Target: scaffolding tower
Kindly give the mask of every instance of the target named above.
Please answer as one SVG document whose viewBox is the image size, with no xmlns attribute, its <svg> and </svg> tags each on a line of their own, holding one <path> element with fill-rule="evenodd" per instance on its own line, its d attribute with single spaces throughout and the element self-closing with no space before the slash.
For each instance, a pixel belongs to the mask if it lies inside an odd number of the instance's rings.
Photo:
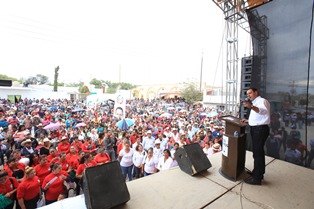
<svg viewBox="0 0 314 209">
<path fill-rule="evenodd" d="M 227 43 L 226 58 L 226 103 L 225 101 L 226 106 L 225 110 L 229 113 L 236 115 L 238 111 L 239 101 L 239 96 L 238 92 L 239 84 L 238 80 L 239 76 L 238 72 L 238 63 L 239 59 L 238 54 L 238 28 L 240 27 L 249 33 L 251 30 L 248 21 L 247 13 L 247 9 L 256 7 L 270 0 L 212 0 L 223 12 L 225 17 L 226 23 L 226 39 Z M 249 13 L 253 15 L 256 13 Z M 260 47 L 264 49 L 267 47 Z M 255 34 L 259 36 L 259 34 Z"/>
</svg>

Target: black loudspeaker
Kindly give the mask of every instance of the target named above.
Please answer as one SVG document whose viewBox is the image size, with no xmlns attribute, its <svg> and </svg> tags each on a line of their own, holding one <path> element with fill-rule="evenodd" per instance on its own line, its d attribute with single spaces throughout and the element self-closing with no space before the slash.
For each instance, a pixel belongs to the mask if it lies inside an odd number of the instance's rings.
<svg viewBox="0 0 314 209">
<path fill-rule="evenodd" d="M 194 175 L 202 171 L 206 170 L 212 166 L 209 160 L 203 151 L 199 143 L 193 143 L 192 144 L 184 145 L 183 148 L 179 148 L 175 153 L 175 158 L 181 170 L 187 173 L 187 174 Z"/>
<path fill-rule="evenodd" d="M 120 165 L 118 161 L 114 161 L 105 164 L 93 167 L 86 168 L 83 175 L 83 190 L 85 198 L 85 202 L 87 209 L 106 209 L 114 207 L 125 203 L 130 200 L 130 195 L 126 185 L 125 180 L 122 175 Z"/>
<path fill-rule="evenodd" d="M 2 86 L 11 87 L 12 85 L 12 80 L 0 80 L 0 86 Z"/>
</svg>

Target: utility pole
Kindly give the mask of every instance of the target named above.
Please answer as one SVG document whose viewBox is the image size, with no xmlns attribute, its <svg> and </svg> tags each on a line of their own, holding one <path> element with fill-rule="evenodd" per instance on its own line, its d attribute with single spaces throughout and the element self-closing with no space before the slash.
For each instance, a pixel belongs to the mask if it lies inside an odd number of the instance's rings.
<svg viewBox="0 0 314 209">
<path fill-rule="evenodd" d="M 203 63 L 203 51 L 202 49 L 201 63 L 200 76 L 200 92 L 202 92 L 202 73 L 203 69 L 202 71 Z"/>
</svg>

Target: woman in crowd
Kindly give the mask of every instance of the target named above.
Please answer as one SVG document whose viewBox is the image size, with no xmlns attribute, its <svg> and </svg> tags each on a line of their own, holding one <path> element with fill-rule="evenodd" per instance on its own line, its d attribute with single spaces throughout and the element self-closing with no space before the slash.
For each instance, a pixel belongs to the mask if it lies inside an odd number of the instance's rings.
<svg viewBox="0 0 314 209">
<path fill-rule="evenodd" d="M 72 168 L 68 162 L 66 158 L 66 154 L 65 152 L 61 152 L 59 155 L 60 159 L 58 162 L 61 164 L 62 168 L 62 170 L 68 173 L 72 170 Z"/>
<path fill-rule="evenodd" d="M 130 182 L 132 179 L 133 159 L 132 161 L 134 151 L 130 148 L 130 144 L 129 141 L 125 141 L 124 146 L 124 148 L 119 152 L 119 156 L 118 157 L 120 160 L 120 164 L 122 172 L 123 177 L 126 178 L 127 175 Z"/>
<path fill-rule="evenodd" d="M 79 156 L 78 152 L 74 146 L 71 146 L 70 149 L 70 151 L 66 156 L 67 161 L 71 167 L 75 170 L 78 168 L 79 162 L 80 157 Z"/>
<path fill-rule="evenodd" d="M 34 168 L 27 166 L 25 170 L 25 177 L 18 187 L 17 192 L 17 199 L 21 209 L 33 209 L 37 208 L 37 201 L 42 198 L 41 193 L 39 180 L 37 176 Z"/>
<path fill-rule="evenodd" d="M 52 172 L 46 177 L 45 178 L 43 182 L 42 187 L 45 191 L 46 205 L 48 205 L 67 196 L 65 192 L 66 192 L 63 186 L 64 182 L 68 175 L 66 172 L 62 171 L 62 167 L 60 163 L 55 163 L 52 167 Z"/>
<path fill-rule="evenodd" d="M 72 137 L 73 141 L 71 144 L 71 146 L 73 146 L 76 150 L 78 152 L 82 150 L 83 148 L 83 143 L 80 141 L 79 140 L 78 136 L 76 135 Z"/>
<path fill-rule="evenodd" d="M 23 163 L 19 163 L 18 159 L 16 157 L 12 157 L 10 158 L 9 158 L 4 168 L 8 173 L 9 177 L 13 177 L 17 179 L 20 183 L 21 182 L 24 176 L 25 165 Z"/>
<path fill-rule="evenodd" d="M 41 155 L 39 158 L 39 164 L 34 167 L 35 171 L 36 171 L 36 175 L 39 179 L 40 183 L 41 186 L 43 182 L 45 178 L 45 177 L 49 175 L 51 171 L 51 169 L 50 165 L 47 161 L 47 156 L 45 155 Z"/>
<path fill-rule="evenodd" d="M 106 163 L 111 161 L 110 156 L 105 152 L 104 148 L 99 148 L 97 152 L 99 153 L 94 157 L 94 161 L 99 165 Z"/>
<path fill-rule="evenodd" d="M 83 151 L 86 153 L 94 153 L 96 151 L 96 147 L 94 143 L 92 141 L 90 137 L 86 137 L 86 140 L 82 147 Z"/>
<path fill-rule="evenodd" d="M 206 142 L 203 149 L 204 154 L 208 157 L 212 151 L 211 152 L 210 143 L 208 142 Z"/>
<path fill-rule="evenodd" d="M 76 194 L 78 195 L 80 192 L 80 187 L 82 187 L 83 183 L 83 173 L 86 168 L 89 167 L 95 166 L 95 164 L 93 162 L 93 157 L 90 152 L 85 154 L 82 150 L 79 155 L 80 155 L 80 158 L 79 165 L 76 171 L 76 180 L 75 182 L 77 183 Z"/>
<path fill-rule="evenodd" d="M 144 172 L 144 176 L 147 176 L 152 174 L 155 173 L 156 169 L 156 166 L 154 161 L 153 152 L 153 148 L 149 148 L 147 152 L 147 154 L 144 159 L 144 163 L 142 169 L 143 174 Z"/>
<path fill-rule="evenodd" d="M 175 158 L 175 153 L 179 148 L 179 143 L 174 143 L 174 147 L 170 150 L 171 156 L 171 157 L 173 160 L 172 166 L 174 167 L 179 165 L 178 164 Z"/>
<path fill-rule="evenodd" d="M 60 160 L 59 156 L 55 148 L 51 147 L 49 152 L 49 156 L 48 154 L 47 159 L 50 164 L 51 165 Z"/>
<path fill-rule="evenodd" d="M 39 150 L 40 155 L 47 155 L 47 157 L 50 153 L 51 142 L 50 141 L 48 138 L 44 138 L 43 141 L 43 145 Z M 41 134 L 41 136 L 45 134 L 41 133 L 40 136 Z"/>
<path fill-rule="evenodd" d="M 134 171 L 134 175 L 132 175 L 136 178 L 139 178 L 143 176 L 143 168 L 144 158 L 146 154 L 144 150 L 143 151 L 143 146 L 140 144 L 136 146 L 135 151 L 133 155 Z"/>
<path fill-rule="evenodd" d="M 86 153 L 80 160 L 79 165 L 76 172 L 76 178 L 81 179 L 82 179 L 83 173 L 85 169 L 85 168 L 89 167 L 94 166 L 93 160 L 93 156 L 89 153 Z"/>
<path fill-rule="evenodd" d="M 18 129 L 13 135 L 13 136 L 15 143 L 15 147 L 16 149 L 20 149 L 20 144 L 25 138 L 25 131 L 29 132 L 27 131 L 29 130 L 26 130 L 24 125 L 20 125 L 18 128 Z"/>
<path fill-rule="evenodd" d="M 171 154 L 169 150 L 167 149 L 165 149 L 164 152 L 164 156 L 160 158 L 157 166 L 157 170 L 160 171 L 167 170 L 171 168 L 172 166 L 173 168 L 173 159 L 171 158 Z"/>
<path fill-rule="evenodd" d="M 18 182 L 15 178 L 9 177 L 8 173 L 6 170 L 2 170 L 1 172 L 0 170 L 0 194 L 4 195 L 3 196 L 12 200 L 12 203 L 3 208 L 6 209 L 13 209 L 14 205 L 14 196 L 18 187 L 19 183 Z"/>
<path fill-rule="evenodd" d="M 35 151 L 32 156 L 30 160 L 30 166 L 33 167 L 34 167 L 39 164 L 39 154 Z"/>
</svg>

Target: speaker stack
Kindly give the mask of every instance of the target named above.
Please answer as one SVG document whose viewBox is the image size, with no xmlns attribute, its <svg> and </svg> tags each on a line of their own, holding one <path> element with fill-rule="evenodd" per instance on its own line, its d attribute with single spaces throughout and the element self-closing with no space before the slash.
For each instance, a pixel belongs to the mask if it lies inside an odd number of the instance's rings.
<svg viewBox="0 0 314 209">
<path fill-rule="evenodd" d="M 0 80 L 0 86 L 11 87 L 12 85 L 12 80 Z"/>
<path fill-rule="evenodd" d="M 241 100 L 243 100 L 248 97 L 246 95 L 247 90 L 251 87 L 252 77 L 253 60 L 253 56 L 249 56 L 251 57 L 243 57 L 241 61 L 241 83 L 241 91 L 240 96 Z M 248 116 L 248 110 L 242 105 L 241 104 L 240 113 L 240 118 L 247 118 Z"/>
</svg>

